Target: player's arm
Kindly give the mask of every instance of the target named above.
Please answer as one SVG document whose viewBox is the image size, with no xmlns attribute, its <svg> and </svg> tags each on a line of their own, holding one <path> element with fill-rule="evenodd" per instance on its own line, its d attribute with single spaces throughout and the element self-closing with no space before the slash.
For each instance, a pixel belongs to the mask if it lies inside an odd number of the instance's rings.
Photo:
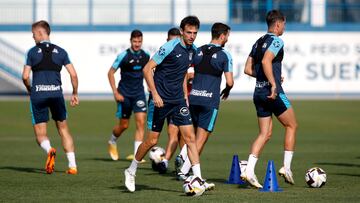
<svg viewBox="0 0 360 203">
<path fill-rule="evenodd" d="M 184 78 L 183 85 L 184 98 L 186 102 L 187 106 L 189 106 L 188 96 L 187 85 L 188 77 L 188 73 L 186 73 Z"/>
<path fill-rule="evenodd" d="M 267 50 L 264 55 L 264 56 L 262 60 L 262 65 L 264 73 L 266 77 L 271 85 L 271 93 L 268 97 L 268 98 L 275 99 L 277 95 L 275 79 L 273 74 L 272 63 L 272 62 L 275 57 L 275 56 L 272 51 Z"/>
<path fill-rule="evenodd" d="M 78 91 L 78 79 L 76 71 L 74 67 L 70 62 L 69 64 L 65 65 L 66 68 L 69 74 L 70 74 L 71 82 L 73 89 L 71 98 L 70 103 L 71 106 L 75 106 L 79 104 Z"/>
<path fill-rule="evenodd" d="M 30 82 L 30 78 L 31 66 L 25 65 L 24 66 L 24 67 L 22 75 L 22 79 L 25 86 L 27 90 L 28 94 L 30 94 L 31 87 Z"/>
<path fill-rule="evenodd" d="M 115 84 L 115 79 L 114 75 L 117 70 L 118 69 L 116 69 L 112 67 L 111 66 L 108 72 L 108 77 L 109 83 L 111 87 L 115 100 L 119 102 L 123 102 L 124 100 L 124 98 L 118 91 Z"/>
<path fill-rule="evenodd" d="M 254 59 L 250 56 L 249 56 L 246 61 L 244 72 L 246 74 L 252 77 L 256 77 L 256 75 L 254 63 Z"/>
<path fill-rule="evenodd" d="M 154 105 L 157 107 L 161 107 L 164 105 L 162 99 L 159 95 L 156 89 L 155 84 L 153 77 L 153 70 L 157 65 L 157 64 L 152 58 L 145 66 L 143 69 L 143 71 L 144 77 L 147 83 L 148 87 L 151 92 L 153 99 Z"/>
<path fill-rule="evenodd" d="M 233 73 L 231 72 L 226 72 L 224 73 L 226 81 L 226 86 L 222 91 L 220 95 L 221 97 L 221 99 L 226 100 L 228 98 L 230 91 L 232 88 L 234 84 Z"/>
</svg>

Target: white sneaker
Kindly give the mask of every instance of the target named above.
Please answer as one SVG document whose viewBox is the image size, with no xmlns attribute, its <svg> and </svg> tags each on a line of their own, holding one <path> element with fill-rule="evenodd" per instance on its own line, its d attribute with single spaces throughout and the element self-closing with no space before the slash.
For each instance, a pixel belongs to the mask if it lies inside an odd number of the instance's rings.
<svg viewBox="0 0 360 203">
<path fill-rule="evenodd" d="M 215 188 L 215 184 L 213 183 L 207 183 L 205 180 L 204 182 L 204 186 L 206 191 L 214 190 Z"/>
<path fill-rule="evenodd" d="M 296 184 L 294 182 L 293 175 L 291 170 L 284 167 L 284 166 L 279 170 L 278 174 L 284 178 L 285 182 L 290 184 L 292 185 Z"/>
<path fill-rule="evenodd" d="M 125 185 L 128 190 L 128 191 L 133 192 L 135 191 L 135 174 L 131 174 L 129 170 L 127 168 L 124 172 L 125 178 Z"/>
<path fill-rule="evenodd" d="M 243 171 L 245 172 L 241 174 L 241 178 L 246 181 L 252 186 L 259 189 L 260 189 L 264 187 L 259 183 L 257 178 L 255 174 L 254 174 L 251 176 L 246 174 L 246 171 Z"/>
</svg>

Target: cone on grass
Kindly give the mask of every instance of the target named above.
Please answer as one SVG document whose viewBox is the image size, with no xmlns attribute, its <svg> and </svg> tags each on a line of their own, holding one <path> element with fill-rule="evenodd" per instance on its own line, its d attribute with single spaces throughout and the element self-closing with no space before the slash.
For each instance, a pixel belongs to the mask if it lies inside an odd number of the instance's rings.
<svg viewBox="0 0 360 203">
<path fill-rule="evenodd" d="M 233 157 L 232 164 L 228 181 L 227 181 L 224 183 L 231 184 L 245 184 L 245 182 L 241 180 L 240 176 L 241 174 L 239 163 L 238 155 L 234 155 Z"/>
<path fill-rule="evenodd" d="M 259 190 L 262 192 L 281 192 L 282 190 L 278 185 L 276 174 L 274 162 L 271 160 L 269 160 L 268 163 L 267 167 L 266 176 L 264 182 L 263 188 Z"/>
</svg>

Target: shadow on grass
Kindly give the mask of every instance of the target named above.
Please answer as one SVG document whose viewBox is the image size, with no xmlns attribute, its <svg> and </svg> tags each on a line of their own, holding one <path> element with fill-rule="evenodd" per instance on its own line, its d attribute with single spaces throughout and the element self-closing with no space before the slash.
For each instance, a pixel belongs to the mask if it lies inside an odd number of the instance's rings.
<svg viewBox="0 0 360 203">
<path fill-rule="evenodd" d="M 346 176 L 355 177 L 359 177 L 360 179 L 360 174 L 356 174 L 342 173 L 332 173 L 335 175 Z"/>
<path fill-rule="evenodd" d="M 315 163 L 313 164 L 326 165 L 340 166 L 349 167 L 360 167 L 360 164 L 344 163 L 337 163 L 321 162 L 317 162 L 319 163 Z"/>
<path fill-rule="evenodd" d="M 146 185 L 138 185 L 137 183 L 136 188 L 136 189 L 135 193 L 136 191 L 149 190 L 160 191 L 176 193 L 180 193 L 182 191 L 178 190 L 175 190 L 160 188 L 152 186 Z M 129 192 L 125 186 L 121 185 L 122 186 L 109 187 L 112 189 L 120 190 L 124 193 L 132 193 L 130 192 Z"/>
<path fill-rule="evenodd" d="M 130 164 L 131 162 L 125 159 L 119 159 L 115 161 L 110 158 L 90 158 L 86 160 L 102 161 L 103 162 L 118 162 L 116 161 L 124 162 L 128 162 Z"/>
<path fill-rule="evenodd" d="M 0 167 L 0 170 L 11 170 L 20 172 L 31 173 L 39 173 L 46 174 L 45 170 L 43 169 L 35 168 L 23 167 L 7 166 L 3 166 L 5 167 Z"/>
</svg>

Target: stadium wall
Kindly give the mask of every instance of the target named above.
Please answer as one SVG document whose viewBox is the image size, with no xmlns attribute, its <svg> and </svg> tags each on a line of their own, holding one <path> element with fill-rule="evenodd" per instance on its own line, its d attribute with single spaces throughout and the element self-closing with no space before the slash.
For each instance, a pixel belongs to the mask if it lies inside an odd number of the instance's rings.
<svg viewBox="0 0 360 203">
<path fill-rule="evenodd" d="M 360 43 L 359 32 L 286 32 L 282 38 L 285 44 L 285 54 L 283 63 L 284 89 L 290 95 L 316 96 L 355 97 L 360 97 Z M 115 59 L 117 54 L 129 47 L 129 32 L 53 32 L 51 36 L 52 42 L 66 49 L 78 73 L 79 79 L 79 93 L 91 95 L 111 95 L 111 90 L 108 83 L 107 72 Z M 244 63 L 253 44 L 263 33 L 259 32 L 240 32 L 236 31 L 231 33 L 229 40 L 225 48 L 231 52 L 233 58 L 235 85 L 231 95 L 251 95 L 253 91 L 255 80 L 243 74 Z M 23 51 L 25 56 L 26 51 L 34 45 L 30 32 L 0 32 L 0 38 L 10 44 L 15 48 Z M 166 32 L 144 32 L 144 39 L 143 48 L 153 55 L 166 40 Z M 196 40 L 196 45 L 200 46 L 210 41 L 210 33 L 200 32 Z M 68 74 L 62 74 L 64 93 L 71 93 L 71 84 Z M 22 67 L 16 67 L 17 71 L 21 71 Z M 116 78 L 119 79 L 119 73 Z"/>
</svg>

